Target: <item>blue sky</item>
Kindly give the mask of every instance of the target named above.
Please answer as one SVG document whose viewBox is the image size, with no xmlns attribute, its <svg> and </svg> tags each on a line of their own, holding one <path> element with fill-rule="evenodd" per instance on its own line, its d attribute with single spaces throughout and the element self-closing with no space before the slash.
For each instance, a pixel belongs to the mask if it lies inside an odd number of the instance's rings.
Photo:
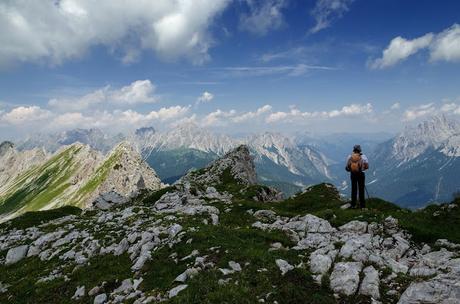
<svg viewBox="0 0 460 304">
<path fill-rule="evenodd" d="M 181 123 L 191 122 L 220 131 L 234 133 L 269 130 L 286 132 L 309 131 L 317 133 L 328 132 L 368 132 L 379 131 L 396 132 L 406 124 L 415 122 L 433 113 L 460 114 L 460 5 L 458 1 L 398 0 L 240 0 L 140 1 L 104 0 L 96 2 L 87 0 L 35 1 L 20 0 L 0 2 L 0 136 L 4 138 L 22 136 L 36 132 L 52 132 L 79 127 L 83 128 L 96 127 L 117 132 L 150 125 L 160 129 L 169 128 Z"/>
</svg>

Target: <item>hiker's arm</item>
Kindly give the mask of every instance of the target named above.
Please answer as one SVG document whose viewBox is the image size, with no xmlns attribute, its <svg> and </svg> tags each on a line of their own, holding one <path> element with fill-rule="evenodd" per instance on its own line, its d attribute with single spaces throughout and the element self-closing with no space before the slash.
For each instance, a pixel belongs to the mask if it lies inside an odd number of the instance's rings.
<svg viewBox="0 0 460 304">
<path fill-rule="evenodd" d="M 347 159 L 345 169 L 348 173 L 349 172 L 351 171 L 350 166 L 350 157 L 351 157 L 350 155 Z"/>
<path fill-rule="evenodd" d="M 363 171 L 367 170 L 369 169 L 369 165 L 368 158 L 365 156 L 363 156 Z"/>
</svg>

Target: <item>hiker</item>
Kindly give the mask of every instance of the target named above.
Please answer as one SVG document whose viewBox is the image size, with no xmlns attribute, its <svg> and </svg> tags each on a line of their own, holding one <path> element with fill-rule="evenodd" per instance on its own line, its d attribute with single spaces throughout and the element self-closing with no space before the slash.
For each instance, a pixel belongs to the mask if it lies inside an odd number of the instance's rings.
<svg viewBox="0 0 460 304">
<path fill-rule="evenodd" d="M 360 208 L 365 208 L 365 193 L 364 195 L 365 187 L 365 175 L 364 171 L 369 168 L 368 158 L 363 154 L 360 145 L 355 145 L 353 148 L 353 153 L 348 157 L 345 170 L 350 173 L 351 183 L 351 190 L 352 188 L 351 197 L 351 208 L 356 208 L 357 194 L 359 191 L 359 198 Z"/>
</svg>

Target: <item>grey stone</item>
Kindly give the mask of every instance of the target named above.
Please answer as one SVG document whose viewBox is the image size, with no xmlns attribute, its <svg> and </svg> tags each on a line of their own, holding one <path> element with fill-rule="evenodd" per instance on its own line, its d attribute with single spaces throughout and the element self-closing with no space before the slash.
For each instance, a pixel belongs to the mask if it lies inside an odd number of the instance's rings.
<svg viewBox="0 0 460 304">
<path fill-rule="evenodd" d="M 230 268 L 234 271 L 238 272 L 242 271 L 242 269 L 239 263 L 233 261 L 229 261 L 229 263 L 228 263 Z"/>
<path fill-rule="evenodd" d="M 100 294 L 95 297 L 93 304 L 101 304 L 106 303 L 107 299 L 107 295 L 104 293 L 102 294 Z"/>
<path fill-rule="evenodd" d="M 80 299 L 80 298 L 84 297 L 85 293 L 85 286 L 78 286 L 74 294 L 71 299 L 76 300 Z"/>
<path fill-rule="evenodd" d="M 282 259 L 278 259 L 275 261 L 277 266 L 278 266 L 280 270 L 282 275 L 284 276 L 287 272 L 293 270 L 294 268 L 295 267 L 291 265 L 286 261 Z"/>
<path fill-rule="evenodd" d="M 405 290 L 398 302 L 398 304 L 429 303 L 442 303 L 449 304 L 460 303 L 460 280 L 459 282 L 460 273 L 449 273 L 436 276 L 435 278 L 425 282 L 414 282 Z"/>
<path fill-rule="evenodd" d="M 312 273 L 319 274 L 325 274 L 330 268 L 332 264 L 332 260 L 330 256 L 324 254 L 316 253 L 312 253 L 310 256 L 310 269 Z"/>
<path fill-rule="evenodd" d="M 363 270 L 364 276 L 360 289 L 360 294 L 370 296 L 375 299 L 379 299 L 380 297 L 379 286 L 380 284 L 378 271 L 372 266 L 368 266 Z"/>
<path fill-rule="evenodd" d="M 26 257 L 28 250 L 29 246 L 27 245 L 23 245 L 13 248 L 11 248 L 7 253 L 5 261 L 5 265 L 10 265 L 18 262 L 24 258 Z"/>
<path fill-rule="evenodd" d="M 342 262 L 335 264 L 334 269 L 330 277 L 330 286 L 333 291 L 337 293 L 346 295 L 348 296 L 352 295 L 357 291 L 360 279 L 359 275 L 361 271 L 362 267 L 362 263 L 358 262 Z"/>
<path fill-rule="evenodd" d="M 180 292 L 184 290 L 189 286 L 185 284 L 183 284 L 175 287 L 168 292 L 168 297 L 171 298 L 172 298 L 178 295 L 179 293 Z"/>
</svg>

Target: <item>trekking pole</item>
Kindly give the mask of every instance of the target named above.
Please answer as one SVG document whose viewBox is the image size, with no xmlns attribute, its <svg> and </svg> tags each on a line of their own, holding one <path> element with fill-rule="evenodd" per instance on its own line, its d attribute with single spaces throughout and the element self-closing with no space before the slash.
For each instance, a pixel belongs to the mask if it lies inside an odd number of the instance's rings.
<svg viewBox="0 0 460 304">
<path fill-rule="evenodd" d="M 366 186 L 365 184 L 364 188 L 367 195 L 369 201 L 370 197 Z"/>
</svg>

